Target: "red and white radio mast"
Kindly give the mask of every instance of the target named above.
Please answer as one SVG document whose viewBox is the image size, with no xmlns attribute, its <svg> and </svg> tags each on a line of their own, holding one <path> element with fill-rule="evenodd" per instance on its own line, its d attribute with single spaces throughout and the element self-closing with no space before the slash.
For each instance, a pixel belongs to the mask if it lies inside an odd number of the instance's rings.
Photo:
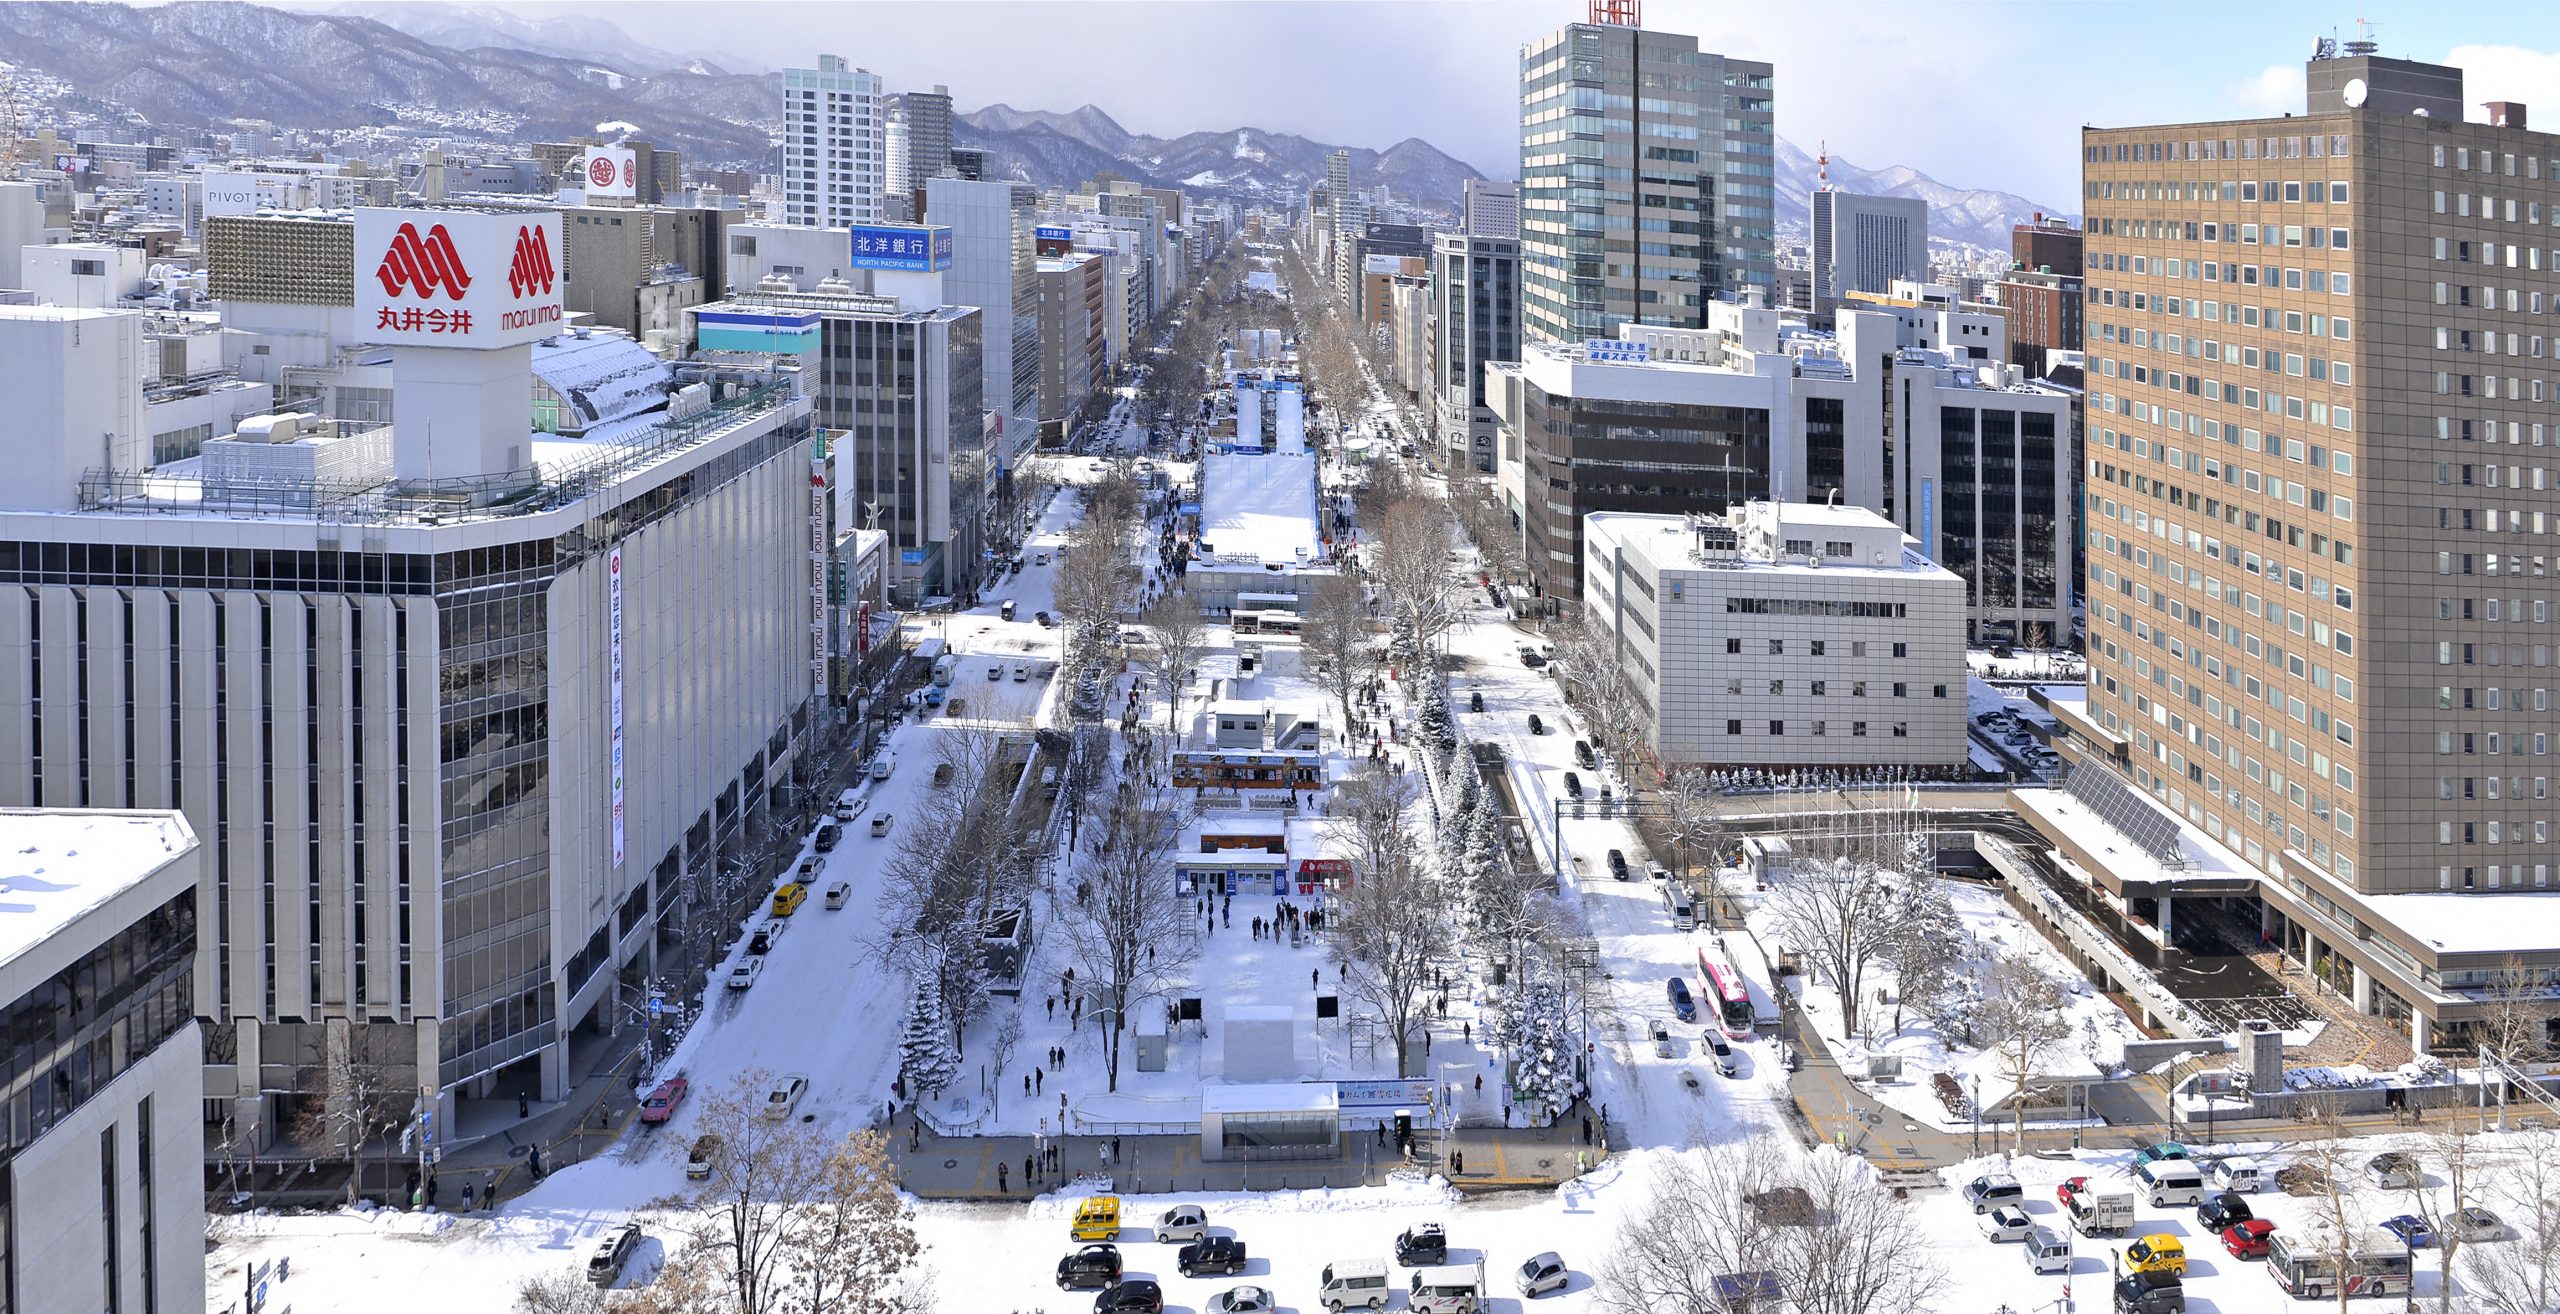
<svg viewBox="0 0 2560 1314">
<path fill-rule="evenodd" d="M 1639 26 L 1640 0 L 1589 0 L 1588 21 L 1593 24 L 1633 27 Z"/>
</svg>

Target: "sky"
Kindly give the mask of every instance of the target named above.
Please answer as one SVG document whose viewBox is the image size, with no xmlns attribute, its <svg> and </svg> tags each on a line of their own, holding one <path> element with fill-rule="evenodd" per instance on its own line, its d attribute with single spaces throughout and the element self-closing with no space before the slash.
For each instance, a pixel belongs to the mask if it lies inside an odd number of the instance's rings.
<svg viewBox="0 0 2560 1314">
<path fill-rule="evenodd" d="M 2302 109 L 2302 65 L 2320 36 L 2354 37 L 2358 18 L 2370 19 L 2384 55 L 2464 65 L 2470 100 L 2537 100 L 2537 91 L 2560 85 L 2560 4 L 2502 3 L 2095 2 L 1644 0 L 1644 27 L 1698 36 L 1704 48 L 1775 64 L 1777 131 L 1810 152 L 1820 144 L 1866 168 L 1905 164 L 1956 187 L 2005 189 L 2065 212 L 2078 211 L 2076 126 L 2207 120 Z M 893 91 L 946 83 L 964 111 L 992 103 L 1064 111 L 1093 102 L 1128 129 L 1162 135 L 1250 126 L 1378 150 L 1416 136 L 1494 176 L 1516 175 L 1516 65 L 1519 45 L 1585 16 L 1581 0 L 1309 0 L 1110 2 L 755 3 L 732 0 L 650 0 L 641 4 L 529 0 L 484 5 L 529 16 L 605 16 L 647 44 L 776 66 L 807 65 L 823 50 L 882 74 Z M 2560 102 L 2543 94 L 2543 114 L 2560 125 Z"/>
</svg>

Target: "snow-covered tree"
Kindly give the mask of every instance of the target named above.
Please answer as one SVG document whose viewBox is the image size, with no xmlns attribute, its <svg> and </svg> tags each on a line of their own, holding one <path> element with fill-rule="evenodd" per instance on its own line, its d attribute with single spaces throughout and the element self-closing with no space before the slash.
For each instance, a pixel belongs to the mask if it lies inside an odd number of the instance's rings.
<svg viewBox="0 0 2560 1314">
<path fill-rule="evenodd" d="M 1416 715 L 1415 726 L 1420 741 L 1445 753 L 1457 745 L 1457 734 L 1453 716 L 1444 690 L 1439 682 L 1424 675 L 1425 687 Z M 1397 632 L 1398 643 L 1404 642 L 1410 630 L 1400 623 Z"/>
<path fill-rule="evenodd" d="M 1941 880 L 1927 875 L 1903 880 L 1892 920 L 1892 936 L 1885 953 L 1895 973 L 1896 984 L 1892 1031 L 1901 1031 L 1905 1009 L 1942 1026 L 1963 1009 L 1968 993 L 1958 988 L 1963 979 L 1965 933 Z"/>
<path fill-rule="evenodd" d="M 1566 995 L 1552 971 L 1542 966 L 1525 971 L 1503 1000 L 1497 1015 L 1498 1039 L 1508 1057 L 1514 1102 L 1526 1106 L 1541 1121 L 1550 1121 L 1573 1103 L 1583 1090 L 1575 1065 L 1582 1048 L 1570 1027 Z"/>
<path fill-rule="evenodd" d="M 958 1078 L 962 1064 L 935 982 L 930 978 L 918 983 L 900 1042 L 900 1074 L 913 1098 L 927 1097 L 949 1087 Z"/>
</svg>

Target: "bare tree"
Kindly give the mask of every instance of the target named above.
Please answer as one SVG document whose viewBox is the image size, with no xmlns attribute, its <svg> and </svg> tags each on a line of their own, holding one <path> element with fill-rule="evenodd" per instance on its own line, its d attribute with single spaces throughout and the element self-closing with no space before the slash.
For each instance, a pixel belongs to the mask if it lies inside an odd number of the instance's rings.
<svg viewBox="0 0 2560 1314">
<path fill-rule="evenodd" d="M 1429 991 L 1436 974 L 1447 962 L 1452 931 L 1445 909 L 1448 891 L 1430 876 L 1411 845 L 1386 850 L 1379 865 L 1355 870 L 1349 890 L 1340 892 L 1328 917 L 1329 947 L 1347 991 L 1368 1006 L 1395 1038 L 1399 1075 L 1414 1074 L 1413 1043 L 1418 1024 L 1425 1019 Z"/>
<path fill-rule="evenodd" d="M 295 1136 L 301 1143 L 322 1145 L 346 1157 L 352 1169 L 347 1184 L 347 1203 L 356 1202 L 371 1159 L 406 1128 L 416 1109 L 415 1051 L 391 1028 L 356 1025 L 342 1019 L 323 1024 L 321 1064 L 306 1071 L 306 1080 L 316 1080 L 320 1087 L 295 1122 Z"/>
<path fill-rule="evenodd" d="M 2484 1064 L 2490 1052 L 2512 1064 L 2529 1063 L 2548 1055 L 2550 1028 L 2560 1017 L 2560 1001 L 2556 1001 L 2544 972 L 2528 966 L 2520 956 L 2511 955 L 2502 962 L 2482 993 L 2483 1012 L 2473 1028 Z"/>
<path fill-rule="evenodd" d="M 1750 1314 L 1773 1307 L 1756 1276 L 1773 1281 L 1786 1308 L 1806 1314 L 1878 1314 L 1928 1310 L 1945 1275 L 1931 1257 L 1932 1244 L 1903 1205 L 1859 1161 L 1835 1154 L 1794 1155 L 1767 1136 L 1753 1136 L 1737 1147 L 1694 1148 L 1657 1165 L 1650 1199 L 1624 1220 L 1600 1274 L 1601 1304 L 1619 1314 L 1653 1314 L 1665 1310 L 1718 1314 Z"/>
<path fill-rule="evenodd" d="M 1712 786 L 1709 773 L 1699 766 L 1684 766 L 1671 772 L 1656 796 L 1660 811 L 1651 824 L 1673 855 L 1675 879 L 1688 881 L 1693 864 L 1702 857 L 1711 863 L 1719 862 L 1726 832 L 1721 803 Z"/>
<path fill-rule="evenodd" d="M 1344 575 L 1319 575 L 1305 599 L 1306 611 L 1302 619 L 1300 654 L 1315 685 L 1338 701 L 1346 746 L 1357 718 L 1356 705 L 1367 686 L 1383 666 L 1362 585 Z"/>
<path fill-rule="evenodd" d="M 2466 1295 L 2486 1314 L 2545 1314 L 2560 1307 L 2560 1130 L 2539 1127 L 2507 1136 L 2509 1151 L 2487 1184 L 2486 1194 L 2497 1203 L 2511 1235 L 2502 1241 L 2466 1248 L 2461 1255 L 2461 1281 Z M 2453 1256 L 2448 1252 L 2446 1268 L 2453 1269 Z"/>
<path fill-rule="evenodd" d="M 1460 620 L 1464 597 L 1450 571 L 1451 528 L 1446 507 L 1426 497 L 1408 496 L 1385 508 L 1371 528 L 1366 560 L 1391 612 L 1425 654 Z"/>
<path fill-rule="evenodd" d="M 1632 781 L 1634 765 L 1650 755 L 1648 740 L 1653 722 L 1653 709 L 1642 696 L 1624 666 L 1617 637 L 1590 624 L 1566 624 L 1558 640 L 1560 676 L 1566 696 L 1581 711 L 1584 727 Z"/>
<path fill-rule="evenodd" d="M 2304 1252 L 2315 1253 L 2324 1245 L 2334 1248 L 2339 1278 L 2344 1279 L 2347 1254 L 2372 1220 L 2368 1205 L 2355 1185 L 2363 1168 L 2360 1151 L 2345 1121 L 2347 1114 L 2343 1100 L 2333 1096 L 2318 1096 L 2306 1102 L 2303 1120 L 2318 1130 L 2315 1138 L 2297 1142 L 2283 1173 L 2291 1175 L 2303 1188 L 2292 1193 L 2308 1194 L 2315 1233 L 2305 1239 Z M 2335 1282 L 2335 1296 L 2340 1314 L 2348 1309 L 2349 1288 L 2345 1280 Z"/>
<path fill-rule="evenodd" d="M 898 1314 L 912 1309 L 901 1282 L 919 1257 L 911 1219 L 896 1193 L 885 1138 L 870 1129 L 832 1140 L 812 1122 L 765 1117 L 761 1093 L 768 1074 L 751 1071 L 706 1103 L 697 1121 L 703 1135 L 719 1138 L 694 1210 L 675 1215 L 683 1241 L 655 1283 L 677 1291 L 720 1287 L 733 1314 L 816 1314 L 821 1310 L 866 1314 Z"/>
<path fill-rule="evenodd" d="M 1209 627 L 1197 603 L 1183 592 L 1168 592 L 1149 606 L 1141 616 L 1141 623 L 1157 652 L 1159 667 L 1165 684 L 1168 707 L 1167 733 L 1176 735 L 1183 692 L 1191 673 L 1208 645 Z"/>
<path fill-rule="evenodd" d="M 603 1314 L 608 1304 L 605 1288 L 588 1281 L 583 1265 L 547 1270 L 535 1276 L 525 1278 L 518 1284 L 513 1309 L 516 1314 Z"/>
<path fill-rule="evenodd" d="M 1198 954 L 1200 930 L 1187 903 L 1174 897 L 1172 860 L 1180 827 L 1172 817 L 1144 806 L 1139 790 L 1122 790 L 1111 804 L 1091 850 L 1079 866 L 1074 897 L 1056 904 L 1057 925 L 1073 959 L 1085 969 L 1079 985 L 1094 1000 L 1109 1089 L 1115 1091 L 1131 1013 L 1165 998 L 1185 979 Z"/>
<path fill-rule="evenodd" d="M 934 836 L 935 843 L 902 845 L 881 867 L 889 936 L 882 948 L 885 959 L 916 977 L 933 980 L 956 1036 L 987 1010 L 986 985 L 980 939 L 989 922 L 1003 910 L 1025 905 L 1038 874 L 1039 839 L 1026 812 L 1014 806 L 1011 738 L 996 724 L 937 729 L 937 776 L 950 769 L 947 783 L 912 794 L 912 813 L 898 823 L 908 832 Z"/>
<path fill-rule="evenodd" d="M 1999 1051 L 2004 1073 L 2014 1084 L 2016 1153 L 2025 1154 L 2024 1125 L 2030 1087 L 2053 1050 L 2071 1035 L 2062 988 L 2029 954 L 2014 950 L 2002 953 L 1990 966 L 1977 1014 L 1989 1042 Z M 1887 943 L 1899 943 L 1900 935 L 1889 920 Z"/>
<path fill-rule="evenodd" d="M 1856 1036 L 1867 971 L 1882 958 L 1892 939 L 1892 918 L 1897 904 L 1891 882 L 1873 864 L 1842 856 L 1830 856 L 1798 864 L 1790 875 L 1773 885 L 1766 900 L 1778 936 L 1802 951 L 1811 965 L 1833 985 L 1841 999 L 1844 1035 Z"/>
<path fill-rule="evenodd" d="M 1415 775 L 1367 766 L 1335 781 L 1322 823 L 1332 844 L 1349 853 L 1355 872 L 1384 868 L 1394 862 L 1413 862 L 1417 842 L 1413 836 L 1411 811 L 1421 795 Z"/>
<path fill-rule="evenodd" d="M 2435 1236 L 2440 1252 L 2440 1270 L 2448 1278 L 2439 1286 L 2439 1314 L 2451 1314 L 2454 1282 L 2450 1280 L 2466 1244 L 2456 1223 L 2465 1209 L 2475 1204 L 2489 1156 L 2485 1139 L 2457 1125 L 2430 1131 L 2416 1153 L 2422 1167 L 2431 1165 L 2441 1171 L 2445 1183 L 2441 1192 L 2415 1191 L 2411 1193 L 2415 1210 Z"/>
</svg>

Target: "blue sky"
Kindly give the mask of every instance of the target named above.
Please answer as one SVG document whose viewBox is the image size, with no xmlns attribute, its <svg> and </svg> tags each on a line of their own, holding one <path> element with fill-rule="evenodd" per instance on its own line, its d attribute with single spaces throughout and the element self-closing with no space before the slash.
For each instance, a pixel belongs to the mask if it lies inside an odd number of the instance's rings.
<svg viewBox="0 0 2560 1314">
<path fill-rule="evenodd" d="M 2385 55 L 2465 65 L 2470 99 L 2540 100 L 2541 123 L 2560 128 L 2560 7 L 2527 3 L 2012 3 L 1903 0 L 1899 3 L 1646 0 L 1645 26 L 1697 35 L 1707 47 L 1776 64 L 1778 132 L 1810 151 L 1822 140 L 1860 166 L 1909 165 L 1954 186 L 2004 188 L 2058 209 L 2077 210 L 2077 126 L 2231 117 L 2301 108 L 2301 66 L 2320 35 L 2354 36 L 2357 17 L 2371 19 Z M 1358 0 L 1292 2 L 772 4 L 668 0 L 638 4 L 519 3 L 496 5 L 531 15 L 600 12 L 646 43 L 685 50 L 689 41 L 776 67 L 831 50 L 884 75 L 893 89 L 947 83 L 962 109 L 1002 100 L 1017 107 L 1065 110 L 1092 101 L 1131 129 L 1165 135 L 1250 125 L 1377 149 L 1416 135 L 1492 174 L 1515 170 L 1514 85 L 1518 45 L 1585 14 L 1579 0 Z"/>
</svg>

